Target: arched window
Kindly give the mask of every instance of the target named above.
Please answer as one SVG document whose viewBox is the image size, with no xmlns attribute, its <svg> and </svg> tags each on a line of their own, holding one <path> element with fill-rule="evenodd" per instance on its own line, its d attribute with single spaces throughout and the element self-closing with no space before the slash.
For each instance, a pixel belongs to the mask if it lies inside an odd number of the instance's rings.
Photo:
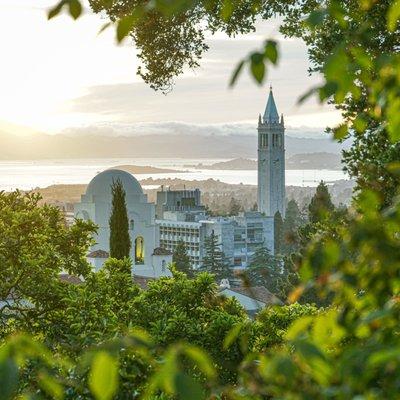
<svg viewBox="0 0 400 400">
<path fill-rule="evenodd" d="M 161 267 L 162 272 L 165 272 L 166 270 L 166 260 L 162 260 L 162 269 Z"/>
<path fill-rule="evenodd" d="M 130 226 L 130 230 L 134 230 L 134 221 L 135 220 L 131 219 L 129 224 Z"/>
<path fill-rule="evenodd" d="M 145 254 L 144 245 L 144 240 L 142 236 L 138 236 L 135 240 L 135 264 L 144 264 L 144 258 Z"/>
</svg>

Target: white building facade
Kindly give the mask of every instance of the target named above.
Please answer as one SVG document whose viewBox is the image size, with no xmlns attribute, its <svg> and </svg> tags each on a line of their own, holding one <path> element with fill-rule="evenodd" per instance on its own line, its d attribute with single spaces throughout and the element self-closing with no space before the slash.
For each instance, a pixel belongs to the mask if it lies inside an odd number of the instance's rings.
<svg viewBox="0 0 400 400">
<path fill-rule="evenodd" d="M 112 198 L 111 185 L 118 180 L 122 183 L 125 193 L 125 198 L 129 222 L 129 232 L 132 245 L 130 255 L 132 262 L 132 272 L 137 275 L 155 277 L 169 275 L 167 265 L 172 261 L 172 257 L 169 253 L 162 254 L 157 250 L 160 246 L 159 237 L 159 228 L 155 221 L 155 205 L 148 202 L 147 197 L 143 192 L 141 185 L 130 173 L 121 170 L 111 169 L 102 172 L 92 179 L 88 186 L 85 194 L 81 196 L 81 201 L 75 205 L 74 214 L 76 218 L 93 221 L 99 228 L 94 238 L 96 242 L 91 251 L 102 250 L 109 253 L 109 241 L 110 235 L 109 220 L 112 209 Z"/>
<path fill-rule="evenodd" d="M 165 219 L 155 221 L 160 226 L 160 246 L 172 252 L 174 251 L 178 243 L 182 240 L 185 244 L 192 265 L 194 269 L 200 268 L 202 264 L 202 260 L 205 254 L 205 239 L 213 233 L 217 238 L 220 249 L 224 252 L 227 262 L 233 267 L 237 269 L 245 268 L 249 265 L 251 258 L 258 247 L 266 247 L 273 255 L 274 249 L 274 221 L 273 217 L 267 217 L 258 212 L 246 212 L 236 217 L 226 217 L 212 218 L 208 217 L 204 214 L 200 215 L 196 215 L 196 221 L 187 221 L 188 218 L 183 217 L 181 213 L 174 213 L 165 213 Z"/>
<path fill-rule="evenodd" d="M 258 128 L 258 210 L 267 216 L 274 217 L 278 210 L 284 219 L 286 202 L 285 197 L 285 144 L 284 135 L 285 129 L 283 115 L 279 118 L 277 109 L 271 87 L 265 111 L 263 116 L 259 115 Z"/>
</svg>

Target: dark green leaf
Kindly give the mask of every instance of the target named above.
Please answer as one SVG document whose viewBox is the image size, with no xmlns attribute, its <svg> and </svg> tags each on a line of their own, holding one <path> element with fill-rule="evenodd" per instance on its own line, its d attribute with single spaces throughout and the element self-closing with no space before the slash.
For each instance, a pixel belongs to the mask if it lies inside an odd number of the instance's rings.
<svg viewBox="0 0 400 400">
<path fill-rule="evenodd" d="M 179 400 L 199 400 L 204 399 L 205 395 L 203 390 L 199 383 L 192 378 L 187 375 L 183 373 L 179 372 L 175 377 L 175 393 Z"/>
<path fill-rule="evenodd" d="M 278 60 L 278 56 L 277 43 L 274 41 L 268 40 L 265 45 L 265 49 L 264 53 L 266 57 L 272 64 L 276 65 Z"/>
<path fill-rule="evenodd" d="M 65 3 L 65 0 L 61 0 L 58 4 L 49 10 L 48 14 L 48 18 L 49 20 L 53 18 L 58 15 L 61 11 Z"/>
<path fill-rule="evenodd" d="M 0 363 L 0 400 L 6 400 L 13 399 L 16 390 L 18 386 L 18 368 L 14 361 L 8 358 Z"/>
<path fill-rule="evenodd" d="M 231 79 L 229 85 L 230 87 L 234 86 L 242 70 L 245 63 L 245 60 L 243 60 L 239 62 L 239 63 L 236 67 L 233 74 L 232 73 Z"/>
<path fill-rule="evenodd" d="M 69 0 L 68 4 L 69 8 L 69 12 L 73 19 L 78 19 L 82 13 L 82 6 L 79 0 Z"/>
<path fill-rule="evenodd" d="M 325 9 L 320 9 L 312 12 L 311 12 L 306 21 L 309 26 L 314 27 L 315 27 L 322 24 L 324 20 L 327 15 L 327 10 Z"/>
</svg>

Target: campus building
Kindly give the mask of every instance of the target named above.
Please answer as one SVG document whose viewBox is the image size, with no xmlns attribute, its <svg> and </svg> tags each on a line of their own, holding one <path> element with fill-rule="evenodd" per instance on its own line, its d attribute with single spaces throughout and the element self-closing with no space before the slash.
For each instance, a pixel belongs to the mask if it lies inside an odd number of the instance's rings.
<svg viewBox="0 0 400 400">
<path fill-rule="evenodd" d="M 124 171 L 112 169 L 102 172 L 92 179 L 79 203 L 75 205 L 74 217 L 93 221 L 99 228 L 95 237 L 96 243 L 91 250 L 91 261 L 97 270 L 104 262 L 101 258 L 109 252 L 109 220 L 112 204 L 111 184 L 117 180 L 122 182 L 126 195 L 126 203 L 129 221 L 129 231 L 132 243 L 131 256 L 133 263 L 133 273 L 137 275 L 156 277 L 170 274 L 166 266 L 173 260 L 171 255 L 181 239 L 185 244 L 194 269 L 201 267 L 205 251 L 205 239 L 213 233 L 217 236 L 220 247 L 232 267 L 240 269 L 248 266 L 257 248 L 266 247 L 272 255 L 274 251 L 274 215 L 279 211 L 284 218 L 285 210 L 285 196 L 284 125 L 283 116 L 279 117 L 271 88 L 264 114 L 259 116 L 258 129 L 258 211 L 244 212 L 238 216 L 213 218 L 206 215 L 205 208 L 201 203 L 201 194 L 199 189 L 189 190 L 162 190 L 158 192 L 156 204 L 150 203 L 145 195 L 139 182 L 130 174 Z"/>
<path fill-rule="evenodd" d="M 100 173 L 92 179 L 87 188 L 86 193 L 81 196 L 81 201 L 75 205 L 74 214 L 76 218 L 93 221 L 98 227 L 97 234 L 93 237 L 96 243 L 91 249 L 91 253 L 100 250 L 104 253 L 109 253 L 109 242 L 110 234 L 109 223 L 112 207 L 112 196 L 111 185 L 118 180 L 122 183 L 124 190 L 129 223 L 129 232 L 132 244 L 130 256 L 133 262 L 133 273 L 137 275 L 155 277 L 169 274 L 167 266 L 172 260 L 171 254 L 160 254 L 159 229 L 155 221 L 155 205 L 149 202 L 140 184 L 130 173 L 115 169 L 110 169 Z M 98 270 L 98 264 L 93 266 Z"/>
<path fill-rule="evenodd" d="M 239 269 L 244 268 L 249 264 L 251 258 L 258 247 L 267 247 L 272 255 L 274 251 L 274 218 L 266 216 L 258 212 L 245 212 L 235 217 L 208 217 L 204 213 L 200 214 L 195 211 L 187 211 L 186 213 L 178 212 L 166 212 L 163 220 L 155 220 L 160 230 L 160 246 L 173 252 L 180 241 L 184 242 L 193 267 L 197 270 L 202 264 L 202 260 L 205 254 L 205 239 L 212 234 L 216 236 L 221 249 L 224 253 L 227 261 L 231 266 Z"/>
</svg>

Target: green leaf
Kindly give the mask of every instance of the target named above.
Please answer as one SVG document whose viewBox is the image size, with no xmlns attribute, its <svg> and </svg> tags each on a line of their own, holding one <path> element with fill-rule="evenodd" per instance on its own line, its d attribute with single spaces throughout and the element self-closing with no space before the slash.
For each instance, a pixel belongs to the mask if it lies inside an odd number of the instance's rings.
<svg viewBox="0 0 400 400">
<path fill-rule="evenodd" d="M 72 18 L 76 20 L 77 19 L 79 18 L 82 13 L 82 6 L 79 0 L 69 0 L 68 4 L 69 8 L 69 12 Z"/>
<path fill-rule="evenodd" d="M 291 325 L 286 334 L 286 338 L 289 340 L 293 340 L 304 334 L 312 323 L 313 321 L 313 316 L 305 316 L 297 320 Z"/>
<path fill-rule="evenodd" d="M 262 83 L 265 75 L 265 66 L 264 62 L 263 55 L 259 53 L 253 53 L 250 58 L 251 65 L 250 66 L 251 73 L 255 80 L 260 84 Z"/>
<path fill-rule="evenodd" d="M 222 5 L 221 12 L 221 17 L 224 21 L 228 21 L 233 13 L 234 7 L 232 0 L 224 0 Z"/>
<path fill-rule="evenodd" d="M 396 142 L 400 140 L 400 98 L 392 98 L 388 105 L 387 112 L 387 120 L 388 124 L 387 127 L 390 139 L 392 142 Z"/>
<path fill-rule="evenodd" d="M 175 393 L 179 400 L 201 400 L 205 398 L 204 392 L 200 384 L 192 378 L 186 374 L 179 372 L 175 377 Z"/>
<path fill-rule="evenodd" d="M 66 0 L 61 0 L 58 4 L 49 10 L 48 14 L 48 18 L 49 20 L 57 16 L 61 11 L 64 5 Z"/>
<path fill-rule="evenodd" d="M 245 60 L 243 60 L 239 62 L 235 69 L 233 75 L 232 73 L 231 79 L 229 85 L 231 87 L 233 87 L 235 85 L 238 78 L 242 70 L 245 63 Z"/>
<path fill-rule="evenodd" d="M 226 350 L 236 341 L 239 336 L 243 326 L 242 324 L 237 324 L 233 326 L 224 339 L 223 348 L 225 350 Z"/>
<path fill-rule="evenodd" d="M 112 25 L 112 24 L 113 23 L 109 22 L 103 25 L 102 26 L 99 31 L 98 34 L 99 36 L 102 33 Z"/>
<path fill-rule="evenodd" d="M 389 31 L 394 32 L 396 29 L 398 21 L 400 18 L 400 0 L 396 0 L 396 1 L 392 3 L 388 11 L 387 18 L 387 26 L 389 30 Z"/>
<path fill-rule="evenodd" d="M 333 129 L 334 137 L 335 140 L 340 140 L 345 138 L 348 133 L 348 126 L 345 124 L 341 124 Z"/>
<path fill-rule="evenodd" d="M 400 359 L 400 347 L 395 347 L 393 348 L 387 349 L 376 352 L 371 354 L 369 358 L 368 363 L 370 366 L 376 367 L 383 364 L 387 364 L 389 362 L 394 359 L 397 361 Z"/>
<path fill-rule="evenodd" d="M 396 175 L 400 176 L 400 162 L 391 162 L 386 165 L 387 170 L 391 173 Z"/>
<path fill-rule="evenodd" d="M 278 56 L 277 43 L 274 41 L 268 40 L 265 45 L 264 53 L 267 58 L 272 64 L 276 65 L 278 61 Z"/>
<path fill-rule="evenodd" d="M 129 15 L 119 20 L 117 24 L 117 31 L 116 29 L 118 43 L 120 43 L 124 40 L 126 36 L 128 36 L 132 29 L 135 23 L 136 19 L 137 18 L 133 15 Z"/>
<path fill-rule="evenodd" d="M 18 368 L 14 361 L 8 358 L 0 363 L 0 400 L 8 400 L 13 398 L 18 386 Z"/>
<path fill-rule="evenodd" d="M 318 9 L 320 10 L 315 10 L 309 14 L 308 18 L 307 18 L 306 22 L 309 26 L 313 28 L 317 26 L 322 24 L 324 20 L 327 15 L 327 10 L 325 9 Z"/>
<path fill-rule="evenodd" d="M 118 364 L 115 358 L 103 351 L 96 354 L 93 360 L 92 366 L 89 379 L 89 386 L 92 393 L 97 400 L 110 400 L 116 392 L 118 387 Z"/>
<path fill-rule="evenodd" d="M 212 361 L 207 354 L 197 347 L 188 345 L 185 345 L 184 350 L 185 354 L 194 361 L 203 373 L 209 378 L 215 377 L 215 371 L 213 367 Z"/>
<path fill-rule="evenodd" d="M 318 87 L 315 87 L 310 89 L 302 95 L 301 96 L 297 101 L 298 106 L 299 105 L 306 101 L 306 100 L 318 91 Z"/>
<path fill-rule="evenodd" d="M 64 391 L 62 385 L 54 378 L 50 376 L 46 373 L 43 373 L 39 375 L 39 385 L 51 398 L 59 400 L 59 399 L 63 399 L 64 395 Z"/>
</svg>

